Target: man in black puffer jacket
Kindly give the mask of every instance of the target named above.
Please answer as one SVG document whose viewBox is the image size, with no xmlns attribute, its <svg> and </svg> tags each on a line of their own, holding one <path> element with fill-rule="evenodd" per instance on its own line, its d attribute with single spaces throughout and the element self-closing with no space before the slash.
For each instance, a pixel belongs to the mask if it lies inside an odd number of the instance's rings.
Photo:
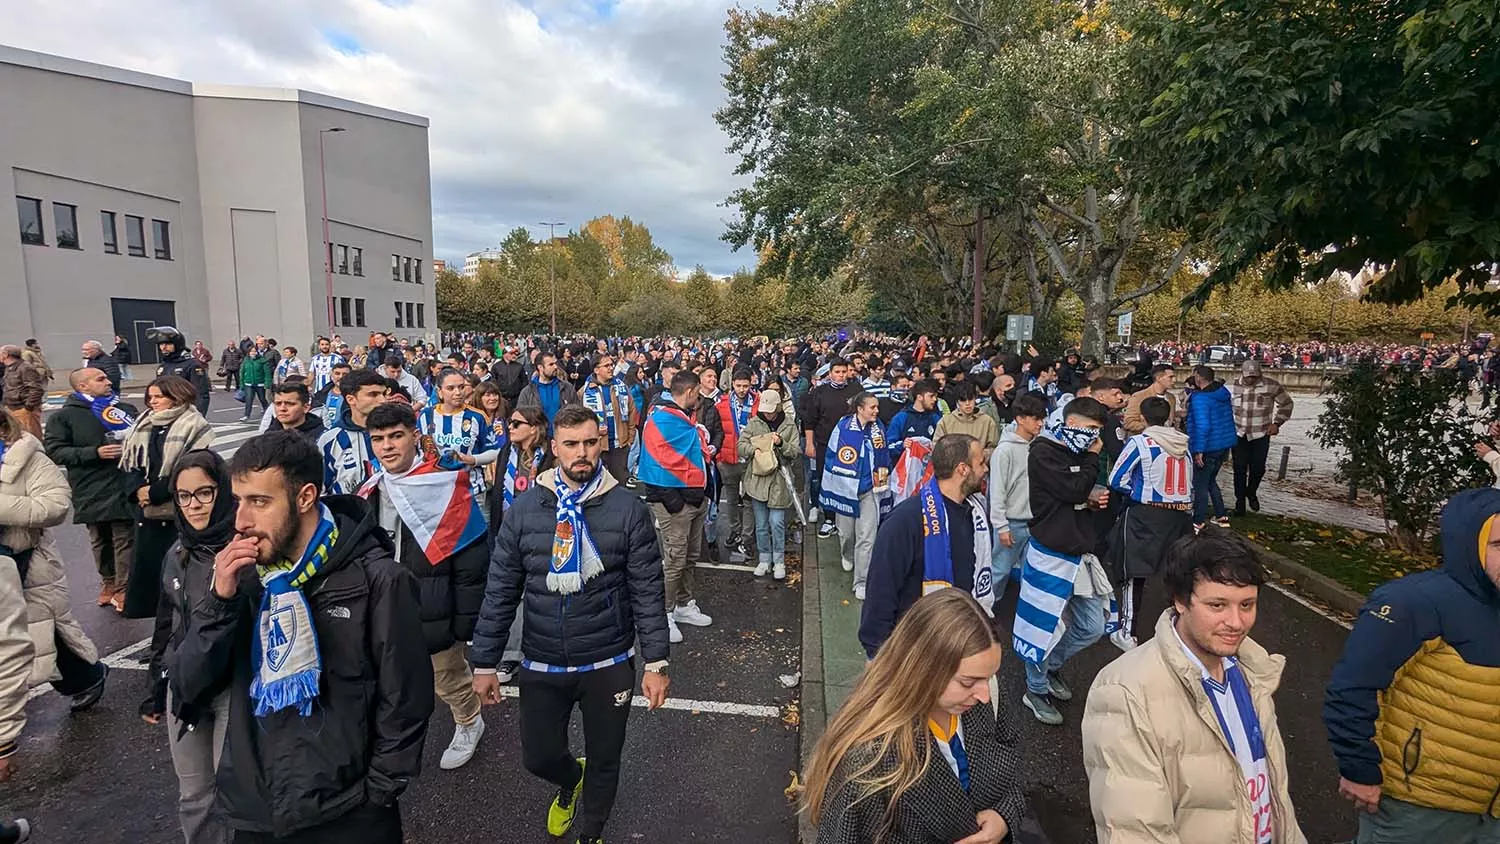
<svg viewBox="0 0 1500 844">
<path fill-rule="evenodd" d="M 489 559 L 483 517 L 467 497 L 450 499 L 449 507 L 463 509 L 431 516 L 439 521 L 429 524 L 409 521 L 422 516 L 412 508 L 399 506 L 396 499 L 426 501 L 441 493 L 429 486 L 413 487 L 406 479 L 409 475 L 433 475 L 435 467 L 421 459 L 416 418 L 409 405 L 395 401 L 377 406 L 367 417 L 366 427 L 374 456 L 382 468 L 360 489 L 395 546 L 395 559 L 417 576 L 423 638 L 431 658 L 437 696 L 451 708 L 455 725 L 454 736 L 439 764 L 444 771 L 459 768 L 472 758 L 485 729 L 466 654 L 466 643 L 473 638 L 476 620 L 483 600 Z M 468 543 L 433 561 L 429 556 L 429 549 L 447 544 L 441 537 L 451 524 L 466 525 L 470 526 L 460 534 Z M 458 472 L 435 472 L 446 476 L 458 480 Z M 420 536 L 433 537 L 424 548 Z"/>
<path fill-rule="evenodd" d="M 216 807 L 240 844 L 399 844 L 404 840 L 397 800 L 418 772 L 434 698 L 431 662 L 423 644 L 416 578 L 393 559 L 391 544 L 364 501 L 352 496 L 318 497 L 324 469 L 318 449 L 295 432 L 277 431 L 246 441 L 231 460 L 237 536 L 216 561 L 212 590 L 192 609 L 187 631 L 167 668 L 174 700 L 201 701 L 227 680 L 231 706 L 216 780 Z M 287 586 L 269 599 L 261 576 Z M 313 684 L 303 682 L 309 671 L 319 672 Z"/>
<path fill-rule="evenodd" d="M 597 842 L 614 803 L 633 687 L 637 639 L 645 670 L 641 689 L 653 709 L 666 699 L 668 642 L 662 564 L 652 515 L 644 503 L 601 468 L 603 444 L 596 413 L 581 405 L 566 405 L 555 416 L 553 447 L 557 468 L 542 473 L 535 485 L 517 497 L 502 521 L 492 557 L 484 603 L 473 641 L 474 686 L 484 703 L 500 702 L 496 672 L 516 611 L 523 611 L 522 668 L 518 675 L 524 767 L 559 788 L 548 815 L 547 831 L 556 838 L 569 834 L 581 795 L 585 811 L 577 824 L 576 841 Z M 568 726 L 575 703 L 581 712 L 588 755 L 587 769 L 569 750 Z"/>
</svg>

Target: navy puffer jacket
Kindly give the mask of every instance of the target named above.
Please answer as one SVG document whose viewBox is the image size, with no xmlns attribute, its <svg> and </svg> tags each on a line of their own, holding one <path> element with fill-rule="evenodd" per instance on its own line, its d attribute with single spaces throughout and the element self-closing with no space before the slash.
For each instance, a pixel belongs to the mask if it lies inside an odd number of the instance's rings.
<svg viewBox="0 0 1500 844">
<path fill-rule="evenodd" d="M 550 591 L 546 583 L 556 525 L 555 470 L 548 470 L 530 489 L 518 496 L 504 515 L 491 557 L 487 586 L 470 656 L 476 669 L 498 666 L 516 611 L 525 612 L 521 650 L 526 659 L 554 666 L 583 666 L 617 657 L 639 642 L 639 655 L 646 663 L 668 658 L 668 642 L 662 565 L 654 522 L 646 504 L 606 475 L 599 491 L 584 502 L 584 517 L 605 569 L 583 585 L 582 591 L 565 596 Z"/>
</svg>

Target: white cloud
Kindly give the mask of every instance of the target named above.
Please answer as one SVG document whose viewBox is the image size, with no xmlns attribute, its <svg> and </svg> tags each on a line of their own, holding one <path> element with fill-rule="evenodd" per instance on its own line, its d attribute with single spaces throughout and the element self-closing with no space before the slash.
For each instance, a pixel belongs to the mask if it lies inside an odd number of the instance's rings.
<svg viewBox="0 0 1500 844">
<path fill-rule="evenodd" d="M 500 240 L 512 227 L 562 219 L 574 227 L 599 214 L 628 215 L 646 224 L 679 266 L 702 264 L 718 274 L 755 262 L 749 252 L 733 253 L 718 239 L 730 210 L 718 205 L 737 184 L 725 139 L 711 117 L 722 102 L 720 49 L 728 0 L 215 0 L 209 4 L 193 0 L 31 0 L 7 10 L 7 42 L 19 47 L 200 82 L 299 87 L 429 117 L 436 254 L 451 261 Z"/>
</svg>

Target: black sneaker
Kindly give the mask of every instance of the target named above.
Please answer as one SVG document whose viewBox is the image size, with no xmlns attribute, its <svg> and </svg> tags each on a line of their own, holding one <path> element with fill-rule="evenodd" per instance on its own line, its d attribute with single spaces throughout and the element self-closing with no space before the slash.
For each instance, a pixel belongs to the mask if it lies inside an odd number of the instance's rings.
<svg viewBox="0 0 1500 844">
<path fill-rule="evenodd" d="M 29 840 L 30 836 L 30 824 L 25 818 L 19 818 L 12 822 L 0 821 L 0 844 L 20 844 Z"/>
<path fill-rule="evenodd" d="M 1248 504 L 1251 511 L 1258 512 L 1260 511 L 1260 503 L 1256 494 L 1252 493 L 1248 495 Z"/>
<path fill-rule="evenodd" d="M 631 475 L 624 484 L 627 489 L 636 489 L 640 483 L 636 476 Z"/>
<path fill-rule="evenodd" d="M 498 682 L 502 684 L 510 683 L 516 676 L 520 668 L 520 663 L 512 660 L 507 660 L 500 663 L 497 668 L 496 673 Z"/>
<path fill-rule="evenodd" d="M 1065 718 L 1057 707 L 1052 695 L 1038 695 L 1028 691 L 1023 695 L 1023 705 L 1032 712 L 1038 722 L 1051 726 L 1063 725 Z"/>
<path fill-rule="evenodd" d="M 1050 693 L 1052 697 L 1059 701 L 1066 702 L 1071 701 L 1074 696 L 1072 691 L 1056 672 L 1050 672 L 1046 675 Z"/>
<path fill-rule="evenodd" d="M 819 527 L 818 534 L 819 538 L 828 538 L 834 535 L 836 528 L 833 522 L 825 522 Z"/>
<path fill-rule="evenodd" d="M 1236 500 L 1233 510 L 1233 515 L 1236 517 L 1243 517 L 1247 515 L 1246 506 L 1245 502 L 1242 500 Z"/>
<path fill-rule="evenodd" d="M 100 664 L 102 672 L 98 681 L 88 689 L 71 697 L 70 711 L 75 713 L 87 711 L 96 705 L 102 697 L 105 687 L 109 672 L 108 666 Z"/>
</svg>

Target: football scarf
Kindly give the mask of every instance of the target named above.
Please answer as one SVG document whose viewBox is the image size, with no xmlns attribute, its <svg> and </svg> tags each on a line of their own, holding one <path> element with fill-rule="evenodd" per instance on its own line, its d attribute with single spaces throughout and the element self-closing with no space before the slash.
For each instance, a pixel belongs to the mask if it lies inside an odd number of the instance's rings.
<svg viewBox="0 0 1500 844">
<path fill-rule="evenodd" d="M 321 662 L 310 606 L 301 590 L 326 564 L 339 535 L 332 513 L 326 506 L 320 504 L 320 520 L 314 535 L 298 561 L 283 560 L 279 563 L 260 567 L 258 572 L 264 587 L 253 650 L 254 677 L 249 690 L 255 717 L 264 717 L 285 708 L 296 707 L 302 717 L 311 715 L 313 701 L 319 694 Z"/>
</svg>

